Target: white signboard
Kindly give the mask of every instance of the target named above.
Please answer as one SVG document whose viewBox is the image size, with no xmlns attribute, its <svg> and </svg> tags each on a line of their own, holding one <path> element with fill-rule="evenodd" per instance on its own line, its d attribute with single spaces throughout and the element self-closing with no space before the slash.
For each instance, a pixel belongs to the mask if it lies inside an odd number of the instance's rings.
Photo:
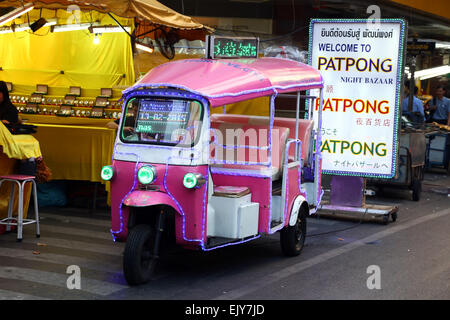
<svg viewBox="0 0 450 320">
<path fill-rule="evenodd" d="M 399 118 L 404 49 L 405 21 L 396 19 L 376 20 L 374 25 L 366 20 L 328 20 L 317 19 L 311 21 L 310 32 L 310 47 L 309 52 L 310 64 L 321 72 L 324 80 L 322 134 L 321 150 L 323 158 L 322 169 L 325 174 L 389 178 L 395 176 L 396 168 Z M 318 98 L 309 108 L 313 108 L 314 121 L 317 123 Z"/>
</svg>

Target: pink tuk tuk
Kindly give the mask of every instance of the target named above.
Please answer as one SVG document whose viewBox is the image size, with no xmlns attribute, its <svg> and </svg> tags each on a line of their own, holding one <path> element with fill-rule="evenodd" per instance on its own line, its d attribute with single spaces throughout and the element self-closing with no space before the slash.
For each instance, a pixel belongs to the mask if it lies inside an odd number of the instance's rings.
<svg viewBox="0 0 450 320">
<path fill-rule="evenodd" d="M 154 68 L 133 86 L 123 92 L 123 108 L 111 165 L 102 167 L 101 177 L 111 183 L 111 201 L 112 235 L 115 241 L 126 241 L 123 262 L 124 276 L 130 285 L 145 283 L 149 280 L 162 250 L 171 242 L 184 248 L 207 251 L 251 241 L 265 234 L 280 233 L 281 251 L 288 256 L 299 255 L 305 243 L 307 216 L 317 211 L 323 193 L 321 187 L 321 121 L 323 80 L 319 72 L 310 66 L 291 60 L 276 58 L 252 59 L 189 59 L 170 62 Z M 289 94 L 296 100 L 296 118 L 275 117 L 275 97 Z M 311 110 L 306 110 L 306 116 L 300 120 L 300 99 L 318 99 L 319 106 L 318 124 L 314 127 Z M 306 95 L 304 91 L 317 93 L 316 96 Z"/>
</svg>

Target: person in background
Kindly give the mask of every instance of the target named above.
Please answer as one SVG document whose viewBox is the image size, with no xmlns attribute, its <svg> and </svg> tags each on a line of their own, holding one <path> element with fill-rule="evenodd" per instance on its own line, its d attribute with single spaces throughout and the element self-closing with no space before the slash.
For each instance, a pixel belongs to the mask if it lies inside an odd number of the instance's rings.
<svg viewBox="0 0 450 320">
<path fill-rule="evenodd" d="M 444 96 L 445 92 L 444 86 L 440 85 L 436 88 L 435 95 L 429 103 L 430 109 L 433 114 L 431 118 L 430 122 L 435 122 L 446 125 L 450 125 L 450 99 Z"/>
<path fill-rule="evenodd" d="M 416 96 L 418 92 L 418 88 L 416 85 L 414 88 L 414 92 L 412 106 L 412 111 L 410 112 L 408 106 L 409 108 L 409 93 L 410 95 L 409 87 L 410 83 L 406 80 L 404 89 L 405 97 L 403 100 L 402 105 L 402 114 L 408 117 L 412 122 L 417 123 L 423 123 L 425 119 L 424 109 L 422 101 Z"/>
<path fill-rule="evenodd" d="M 0 120 L 3 124 L 7 125 L 8 124 L 16 124 L 20 123 L 20 121 L 17 108 L 14 106 L 10 100 L 9 95 L 8 89 L 6 84 L 4 81 L 0 81 Z"/>
</svg>

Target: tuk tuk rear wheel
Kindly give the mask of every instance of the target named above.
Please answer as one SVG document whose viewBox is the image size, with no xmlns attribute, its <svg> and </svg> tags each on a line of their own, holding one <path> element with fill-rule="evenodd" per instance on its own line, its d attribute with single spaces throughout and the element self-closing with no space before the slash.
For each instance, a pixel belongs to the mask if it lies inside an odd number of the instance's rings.
<svg viewBox="0 0 450 320">
<path fill-rule="evenodd" d="M 155 238 L 155 233 L 153 228 L 149 225 L 142 224 L 136 226 L 131 229 L 126 242 L 123 261 L 123 270 L 126 281 L 130 285 L 137 285 L 145 283 L 149 281 L 153 273 L 157 260 L 153 257 L 153 253 Z"/>
<path fill-rule="evenodd" d="M 289 256 L 296 256 L 300 254 L 304 246 L 306 236 L 307 226 L 306 214 L 305 210 L 300 209 L 297 218 L 296 224 L 293 226 L 287 226 L 280 231 L 280 239 L 281 249 L 284 255 Z"/>
</svg>

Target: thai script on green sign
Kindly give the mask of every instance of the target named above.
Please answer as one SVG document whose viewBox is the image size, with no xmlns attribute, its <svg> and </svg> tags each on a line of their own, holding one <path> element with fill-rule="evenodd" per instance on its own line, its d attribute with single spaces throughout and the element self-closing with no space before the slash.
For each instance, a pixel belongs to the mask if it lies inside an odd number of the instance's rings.
<svg viewBox="0 0 450 320">
<path fill-rule="evenodd" d="M 258 50 L 256 41 L 230 40 L 232 39 L 216 39 L 214 46 L 214 56 L 217 57 L 257 57 L 257 52 Z"/>
</svg>

